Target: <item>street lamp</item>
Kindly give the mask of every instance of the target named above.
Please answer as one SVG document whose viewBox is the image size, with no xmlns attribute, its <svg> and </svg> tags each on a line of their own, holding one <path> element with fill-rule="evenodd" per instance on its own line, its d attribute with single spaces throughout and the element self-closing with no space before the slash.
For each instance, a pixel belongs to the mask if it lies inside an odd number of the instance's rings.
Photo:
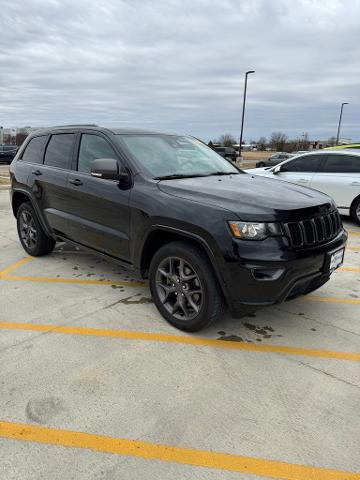
<svg viewBox="0 0 360 480">
<path fill-rule="evenodd" d="M 245 74 L 245 81 L 244 92 L 243 103 L 242 114 L 241 131 L 240 135 L 239 152 L 239 158 L 241 158 L 242 143 L 243 131 L 244 122 L 245 108 L 246 101 L 247 83 L 247 79 L 249 74 L 255 73 L 255 71 L 247 71 Z"/>
<path fill-rule="evenodd" d="M 341 107 L 339 119 L 337 134 L 336 145 L 338 145 L 339 141 L 340 130 L 341 126 L 342 117 L 343 107 L 344 105 L 348 105 L 350 103 L 346 102 L 343 102 L 341 105 Z"/>
</svg>

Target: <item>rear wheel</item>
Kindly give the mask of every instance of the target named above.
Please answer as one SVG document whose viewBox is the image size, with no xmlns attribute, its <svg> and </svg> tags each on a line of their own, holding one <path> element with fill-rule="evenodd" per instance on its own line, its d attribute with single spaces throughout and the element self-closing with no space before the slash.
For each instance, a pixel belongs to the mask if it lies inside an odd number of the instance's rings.
<svg viewBox="0 0 360 480">
<path fill-rule="evenodd" d="M 350 212 L 352 220 L 358 224 L 360 224 L 360 197 L 358 197 L 353 203 L 351 207 L 351 211 Z"/>
<path fill-rule="evenodd" d="M 56 244 L 55 240 L 47 236 L 38 220 L 35 212 L 32 206 L 29 202 L 27 202 L 20 205 L 17 214 L 17 228 L 20 241 L 25 251 L 32 256 L 40 256 L 45 255 L 51 252 Z"/>
<path fill-rule="evenodd" d="M 221 291 L 211 265 L 205 253 L 198 246 L 182 241 L 168 244 L 160 248 L 151 261 L 150 270 L 150 289 L 156 306 L 164 318 L 175 327 L 185 331 L 197 331 L 209 325 L 220 317 L 223 309 L 223 299 Z"/>
<path fill-rule="evenodd" d="M 266 166 L 264 162 L 259 162 L 258 165 L 258 167 L 265 167 Z"/>
</svg>

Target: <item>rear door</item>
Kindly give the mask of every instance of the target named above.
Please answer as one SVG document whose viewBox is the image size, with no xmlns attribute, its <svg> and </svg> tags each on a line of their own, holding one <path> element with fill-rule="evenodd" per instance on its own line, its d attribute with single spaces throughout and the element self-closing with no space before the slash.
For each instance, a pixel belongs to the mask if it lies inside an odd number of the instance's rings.
<svg viewBox="0 0 360 480">
<path fill-rule="evenodd" d="M 70 237 L 77 242 L 125 261 L 129 261 L 129 203 L 130 189 L 122 190 L 119 186 L 119 182 L 90 176 L 91 162 L 96 159 L 103 158 L 113 158 L 117 160 L 122 168 L 122 162 L 107 137 L 99 132 L 95 133 L 88 133 L 82 132 L 80 136 L 77 149 L 78 153 L 74 168 L 68 178 L 69 200 L 71 207 L 70 223 L 71 227 Z"/>
<path fill-rule="evenodd" d="M 284 170 L 279 172 L 277 175 L 278 179 L 305 186 L 310 186 L 313 177 L 315 173 L 319 171 L 324 160 L 324 156 L 319 154 L 311 154 L 307 155 L 302 155 L 299 157 L 292 159 L 285 163 L 283 165 Z"/>
<path fill-rule="evenodd" d="M 329 195 L 334 199 L 338 207 L 346 209 L 350 208 L 352 202 L 360 193 L 360 155 L 339 154 L 329 153 L 324 164 L 322 169 L 314 175 L 311 184 L 312 187 Z"/>
<path fill-rule="evenodd" d="M 42 167 L 43 162 L 44 150 L 48 139 L 48 135 L 40 135 L 32 138 L 30 140 L 25 147 L 16 161 L 16 168 L 10 167 L 11 176 L 13 181 L 14 189 L 28 189 L 28 179 L 32 172 Z M 34 195 L 36 189 L 32 180 L 30 187 L 30 189 Z"/>
<path fill-rule="evenodd" d="M 33 191 L 46 220 L 52 230 L 56 233 L 63 236 L 67 236 L 68 230 L 68 212 L 71 207 L 67 193 L 67 179 L 73 158 L 76 134 L 72 132 L 66 133 L 55 133 L 51 135 L 45 148 L 44 163 L 36 165 L 31 169 L 29 177 L 29 184 Z"/>
</svg>

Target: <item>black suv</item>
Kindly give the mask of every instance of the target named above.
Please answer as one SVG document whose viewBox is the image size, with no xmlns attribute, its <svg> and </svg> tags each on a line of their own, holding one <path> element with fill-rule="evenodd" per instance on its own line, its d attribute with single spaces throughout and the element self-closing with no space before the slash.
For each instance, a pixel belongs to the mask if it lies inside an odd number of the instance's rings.
<svg viewBox="0 0 360 480">
<path fill-rule="evenodd" d="M 23 247 L 30 255 L 39 256 L 51 252 L 57 241 L 65 241 L 127 266 L 149 281 L 154 302 L 165 319 L 178 328 L 189 331 L 199 330 L 219 317 L 225 304 L 235 318 L 262 306 L 274 304 L 314 290 L 325 283 L 334 269 L 342 263 L 347 236 L 334 203 L 327 195 L 311 189 L 243 172 L 202 143 L 192 137 L 138 130 L 112 129 L 84 125 L 55 128 L 35 132 L 26 139 L 10 167 L 12 208 L 17 220 L 19 237 Z"/>
<path fill-rule="evenodd" d="M 0 161 L 4 161 L 8 164 L 10 164 L 13 159 L 18 151 L 18 147 L 15 145 L 0 145 Z"/>
<path fill-rule="evenodd" d="M 225 158 L 232 161 L 232 162 L 236 162 L 237 157 L 238 155 L 235 149 L 231 147 L 224 147 L 214 146 L 213 149 L 215 151 L 220 155 Z"/>
</svg>

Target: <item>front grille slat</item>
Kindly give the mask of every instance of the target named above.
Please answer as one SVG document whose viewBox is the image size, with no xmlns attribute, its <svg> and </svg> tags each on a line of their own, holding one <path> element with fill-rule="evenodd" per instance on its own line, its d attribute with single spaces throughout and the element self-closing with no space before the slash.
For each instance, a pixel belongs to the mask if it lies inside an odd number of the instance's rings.
<svg viewBox="0 0 360 480">
<path fill-rule="evenodd" d="M 335 238 L 342 229 L 342 223 L 338 211 L 333 211 L 323 215 L 318 215 L 312 218 L 296 222 L 290 222 L 284 223 L 284 228 L 291 245 L 295 248 L 299 248 L 317 245 Z"/>
</svg>

